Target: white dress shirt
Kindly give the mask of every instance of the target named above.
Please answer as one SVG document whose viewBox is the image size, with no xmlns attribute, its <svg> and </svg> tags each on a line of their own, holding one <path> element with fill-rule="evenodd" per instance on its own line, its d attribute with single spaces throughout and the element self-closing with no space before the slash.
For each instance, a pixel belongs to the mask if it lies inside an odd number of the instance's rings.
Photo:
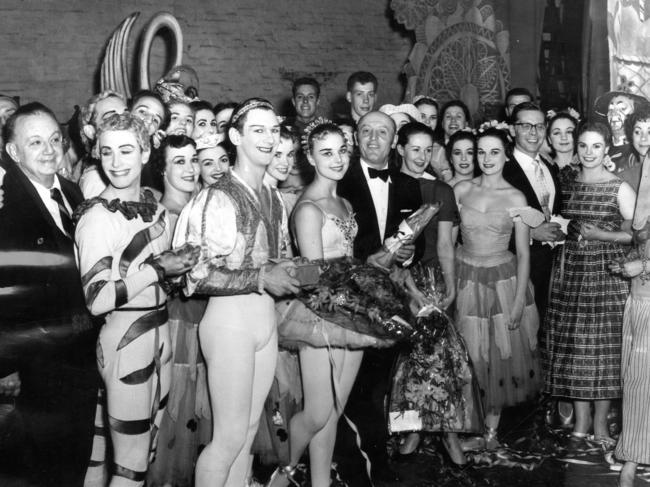
<svg viewBox="0 0 650 487">
<path fill-rule="evenodd" d="M 385 235 L 388 208 L 389 186 L 392 182 L 390 176 L 385 182 L 380 178 L 370 178 L 368 170 L 369 166 L 362 158 L 360 161 L 362 170 L 370 191 L 374 206 L 381 240 L 383 242 Z M 388 164 L 387 163 L 382 169 L 388 169 Z"/>
<path fill-rule="evenodd" d="M 29 177 L 27 178 L 32 184 L 36 190 L 45 206 L 59 229 L 65 234 L 67 234 L 63 227 L 58 204 L 51 196 L 51 189 L 56 188 L 60 191 L 65 205 L 70 215 L 72 215 L 72 209 L 61 187 L 58 176 L 55 176 L 53 185 L 49 188 L 47 188 L 38 182 L 33 180 Z"/>
<path fill-rule="evenodd" d="M 524 172 L 534 191 L 540 203 L 542 202 L 544 192 L 548 193 L 549 197 L 548 208 L 550 213 L 552 210 L 556 195 L 553 179 L 549 169 L 540 159 L 538 162 L 533 158 L 521 151 L 516 146 L 512 154 Z M 544 178 L 546 182 L 546 188 L 541 188 L 541 183 L 538 179 L 535 173 L 536 167 L 538 163 L 544 175 Z"/>
</svg>

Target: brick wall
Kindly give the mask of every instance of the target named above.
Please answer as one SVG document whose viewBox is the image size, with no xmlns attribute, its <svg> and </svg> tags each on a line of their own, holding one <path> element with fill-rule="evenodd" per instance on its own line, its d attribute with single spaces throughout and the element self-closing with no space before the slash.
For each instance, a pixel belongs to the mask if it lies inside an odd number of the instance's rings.
<svg viewBox="0 0 650 487">
<path fill-rule="evenodd" d="M 110 0 L 1 0 L 0 5 L 0 93 L 20 95 L 23 101 L 39 100 L 49 105 L 63 122 L 71 115 L 73 105 L 83 103 L 97 88 L 97 78 L 102 52 L 111 33 L 124 18 L 134 11 L 142 12 L 131 34 L 130 57 L 134 57 L 136 40 L 148 20 L 154 13 L 164 10 L 172 12 L 180 22 L 184 36 L 184 62 L 198 70 L 201 96 L 213 102 L 242 99 L 251 96 L 264 96 L 280 106 L 285 106 L 292 78 L 310 74 L 322 82 L 322 110 L 326 116 L 344 94 L 346 77 L 355 70 L 369 70 L 377 75 L 380 84 L 379 103 L 399 102 L 403 93 L 400 72 L 412 45 L 410 36 L 393 21 L 387 0 L 143 0 L 136 1 Z M 154 81 L 162 74 L 165 65 L 164 40 L 157 38 L 152 48 L 151 77 Z"/>
</svg>

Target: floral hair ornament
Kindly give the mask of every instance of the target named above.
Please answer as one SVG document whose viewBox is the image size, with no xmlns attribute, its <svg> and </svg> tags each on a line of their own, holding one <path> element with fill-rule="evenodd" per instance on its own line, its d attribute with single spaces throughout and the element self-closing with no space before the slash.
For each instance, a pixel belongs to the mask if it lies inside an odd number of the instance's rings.
<svg viewBox="0 0 650 487">
<path fill-rule="evenodd" d="M 321 125 L 328 124 L 332 124 L 333 122 L 326 118 L 319 116 L 307 125 L 304 130 L 301 139 L 301 145 L 305 153 L 309 152 L 308 151 L 308 144 L 309 138 L 314 129 Z"/>
<path fill-rule="evenodd" d="M 271 110 L 275 110 L 273 106 L 269 101 L 261 99 L 253 99 L 237 109 L 235 111 L 232 116 L 230 123 L 230 126 L 234 126 L 239 119 L 244 115 L 250 111 L 257 108 L 263 108 Z"/>
<path fill-rule="evenodd" d="M 431 102 L 437 105 L 438 101 L 434 98 L 426 95 L 416 95 L 412 100 L 412 104 L 415 104 L 420 101 L 423 100 Z"/>
<path fill-rule="evenodd" d="M 571 107 L 567 107 L 566 109 L 558 111 L 551 109 L 546 112 L 546 119 L 548 120 L 552 118 L 561 113 L 567 114 L 579 122 L 581 120 L 581 116 L 578 111 Z"/>
<path fill-rule="evenodd" d="M 491 120 L 482 123 L 478 129 L 478 133 L 481 133 L 490 128 L 494 128 L 500 130 L 508 132 L 510 128 L 509 124 L 503 121 Z"/>
<path fill-rule="evenodd" d="M 197 151 L 208 148 L 214 148 L 225 139 L 224 134 L 206 134 L 201 137 L 195 140 L 196 146 Z"/>
</svg>

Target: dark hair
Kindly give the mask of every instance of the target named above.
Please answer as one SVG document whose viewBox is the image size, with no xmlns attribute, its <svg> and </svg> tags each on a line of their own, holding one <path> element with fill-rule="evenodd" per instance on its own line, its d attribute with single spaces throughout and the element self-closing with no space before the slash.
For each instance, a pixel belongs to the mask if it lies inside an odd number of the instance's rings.
<svg viewBox="0 0 650 487">
<path fill-rule="evenodd" d="M 202 110 L 206 110 L 212 112 L 212 106 L 209 102 L 201 100 L 196 100 L 198 101 L 193 101 L 189 103 L 190 108 L 191 108 L 195 115 L 198 111 Z"/>
<path fill-rule="evenodd" d="M 585 121 L 579 124 L 577 128 L 575 136 L 576 144 L 581 135 L 587 132 L 594 132 L 599 134 L 603 137 L 604 141 L 607 146 L 611 146 L 612 142 L 611 130 L 608 125 L 602 122 L 593 122 L 589 120 L 585 120 Z"/>
<path fill-rule="evenodd" d="M 330 134 L 339 134 L 345 142 L 346 140 L 345 136 L 343 132 L 337 125 L 332 122 L 328 122 L 320 124 L 315 127 L 308 133 L 306 143 L 307 141 L 307 151 L 311 154 L 313 150 L 315 140 L 322 140 L 326 136 Z"/>
<path fill-rule="evenodd" d="M 506 106 L 509 98 L 516 96 L 528 96 L 531 102 L 535 99 L 534 98 L 533 94 L 526 88 L 522 87 L 514 87 L 509 90 L 506 94 L 505 98 Z"/>
<path fill-rule="evenodd" d="M 441 111 L 440 110 L 440 107 L 438 102 L 434 99 L 430 97 L 424 96 L 423 96 L 412 104 L 418 108 L 423 105 L 428 105 L 433 106 L 435 107 L 437 112 Z"/>
<path fill-rule="evenodd" d="M 150 163 L 152 164 L 151 168 L 154 179 L 159 186 L 158 187 L 164 187 L 163 174 L 166 168 L 167 150 L 171 148 L 179 149 L 190 145 L 196 149 L 196 142 L 191 138 L 185 135 L 167 135 L 162 141 L 160 146 L 156 152 Z"/>
<path fill-rule="evenodd" d="M 433 130 L 428 126 L 420 122 L 413 121 L 407 123 L 401 127 L 397 133 L 397 145 L 404 146 L 409 142 L 411 136 L 418 134 L 425 134 L 430 136 L 433 143 L 434 137 Z"/>
<path fill-rule="evenodd" d="M 215 116 L 220 112 L 227 109 L 233 109 L 233 110 L 237 108 L 239 104 L 236 102 L 230 101 L 228 102 L 222 102 L 215 104 L 213 108 L 213 112 Z"/>
<path fill-rule="evenodd" d="M 538 111 L 544 115 L 544 113 L 540 107 L 540 106 L 533 102 L 523 102 L 515 106 L 512 113 L 510 121 L 513 123 L 517 121 L 518 114 L 523 111 Z M 545 123 L 545 118 L 544 121 Z"/>
<path fill-rule="evenodd" d="M 197 155 L 200 155 L 204 151 L 212 148 L 219 147 L 223 149 L 228 159 L 231 167 L 234 163 L 236 156 L 235 147 L 228 141 L 230 140 L 225 139 L 214 146 L 216 147 L 203 147 L 197 151 Z"/>
<path fill-rule="evenodd" d="M 160 123 L 159 128 L 161 129 L 164 127 L 168 126 L 170 118 L 170 112 L 167 106 L 161 96 L 157 93 L 150 90 L 144 89 L 135 93 L 131 99 L 128 106 L 130 112 L 132 111 L 138 102 L 144 98 L 152 98 L 159 102 L 163 109 L 163 118 Z"/>
<path fill-rule="evenodd" d="M 353 73 L 348 77 L 347 84 L 347 90 L 348 92 L 352 91 L 353 86 L 357 83 L 362 84 L 372 83 L 375 91 L 378 89 L 378 81 L 375 75 L 369 72 L 363 71 L 358 71 Z"/>
<path fill-rule="evenodd" d="M 438 116 L 438 123 L 436 127 L 435 133 L 436 137 L 436 141 L 442 145 L 444 145 L 445 138 L 445 134 L 442 121 L 443 122 L 446 111 L 450 108 L 455 107 L 459 107 L 463 112 L 467 122 L 467 126 L 471 126 L 472 124 L 470 113 L 468 108 L 466 104 L 460 100 L 456 99 L 455 100 L 451 100 L 445 103 L 440 110 Z"/>
<path fill-rule="evenodd" d="M 271 111 L 275 113 L 275 107 L 267 100 L 262 98 L 254 97 L 244 101 L 235 108 L 231 117 L 230 126 L 235 128 L 241 133 L 250 111 L 254 109 L 261 109 Z"/>
<path fill-rule="evenodd" d="M 557 154 L 556 150 L 553 148 L 551 142 L 550 143 L 551 128 L 554 123 L 559 120 L 567 120 L 573 123 L 575 129 L 578 127 L 578 120 L 567 112 L 561 111 L 551 117 L 547 122 L 547 131 L 546 136 L 549 148 L 549 155 L 553 158 L 555 158 Z M 576 138 L 574 133 L 574 142 L 573 153 L 576 154 Z"/>
<path fill-rule="evenodd" d="M 451 156 L 453 149 L 454 145 L 458 142 L 462 140 L 467 140 L 473 143 L 474 149 L 476 148 L 476 143 L 477 139 L 472 132 L 464 130 L 459 130 L 451 135 L 448 142 L 445 146 L 445 150 L 447 161 L 451 162 Z M 473 162 L 476 163 L 475 159 Z M 476 153 L 476 149 L 474 152 Z"/>
<path fill-rule="evenodd" d="M 2 130 L 2 138 L 5 144 L 13 141 L 15 137 L 15 129 L 18 118 L 40 114 L 44 114 L 49 115 L 58 125 L 59 123 L 54 113 L 51 109 L 39 102 L 32 102 L 18 107 L 14 113 L 8 118 L 6 123 Z"/>
<path fill-rule="evenodd" d="M 297 135 L 293 126 L 286 124 L 280 124 L 280 139 L 286 139 L 291 140 L 293 144 L 299 140 L 298 134 Z"/>
<path fill-rule="evenodd" d="M 481 132 L 476 135 L 476 147 L 478 147 L 478 142 L 483 138 L 488 137 L 492 137 L 496 138 L 500 140 L 504 148 L 505 154 L 509 160 L 512 156 L 512 146 L 509 141 L 508 134 L 505 130 L 499 129 L 495 127 L 490 127 Z M 475 155 L 477 152 L 475 150 Z"/>
<path fill-rule="evenodd" d="M 297 88 L 300 86 L 307 85 L 315 87 L 316 92 L 317 99 L 320 95 L 320 86 L 317 80 L 311 77 L 302 77 L 295 80 L 292 85 L 292 96 L 295 97 Z"/>
<path fill-rule="evenodd" d="M 631 114 L 626 118 L 624 127 L 627 140 L 632 151 L 637 161 L 640 161 L 641 156 L 634 147 L 632 142 L 633 138 L 634 126 L 639 122 L 645 121 L 650 122 L 650 105 L 643 103 L 645 104 L 639 104 Z"/>
</svg>

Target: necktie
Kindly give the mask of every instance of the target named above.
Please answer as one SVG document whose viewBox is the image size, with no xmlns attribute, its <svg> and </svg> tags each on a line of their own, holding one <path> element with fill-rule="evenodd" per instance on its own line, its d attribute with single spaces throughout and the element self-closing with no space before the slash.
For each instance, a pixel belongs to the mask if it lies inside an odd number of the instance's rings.
<svg viewBox="0 0 650 487">
<path fill-rule="evenodd" d="M 63 228 L 68 235 L 72 237 L 74 233 L 74 227 L 71 216 L 66 207 L 61 193 L 58 188 L 52 188 L 50 191 L 52 199 L 56 202 L 58 206 Z"/>
<path fill-rule="evenodd" d="M 379 170 L 372 168 L 369 167 L 368 170 L 369 177 L 372 179 L 376 178 L 380 178 L 381 179 L 385 182 L 388 180 L 389 176 L 389 171 L 390 170 L 386 169 Z"/>
<path fill-rule="evenodd" d="M 537 184 L 539 193 L 538 196 L 540 200 L 540 204 L 547 221 L 550 219 L 551 213 L 549 205 L 550 201 L 550 193 L 547 184 L 545 175 L 542 166 L 543 163 L 538 159 L 540 158 L 535 158 L 534 163 L 535 172 L 535 176 L 537 180 Z"/>
</svg>

